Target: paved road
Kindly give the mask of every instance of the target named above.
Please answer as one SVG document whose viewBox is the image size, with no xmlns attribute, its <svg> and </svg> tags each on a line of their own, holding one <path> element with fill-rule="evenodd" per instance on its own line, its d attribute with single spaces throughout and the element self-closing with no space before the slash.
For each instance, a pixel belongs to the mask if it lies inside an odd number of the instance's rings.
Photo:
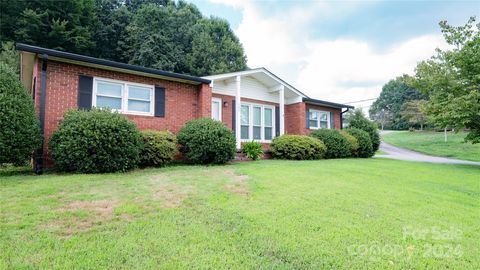
<svg viewBox="0 0 480 270">
<path fill-rule="evenodd" d="M 412 161 L 425 162 L 436 163 L 453 164 L 457 164 L 476 165 L 480 166 L 480 162 L 467 161 L 447 158 L 441 157 L 432 156 L 397 147 L 382 141 L 380 146 L 380 150 L 386 153 L 385 155 L 375 155 L 375 157 L 389 158 L 394 159 Z"/>
</svg>

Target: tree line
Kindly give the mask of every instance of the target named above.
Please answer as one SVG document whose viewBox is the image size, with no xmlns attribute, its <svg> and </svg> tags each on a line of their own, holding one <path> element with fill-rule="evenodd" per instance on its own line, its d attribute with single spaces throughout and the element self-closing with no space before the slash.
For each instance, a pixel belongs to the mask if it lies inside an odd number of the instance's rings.
<svg viewBox="0 0 480 270">
<path fill-rule="evenodd" d="M 81 54 L 163 70 L 200 76 L 242 70 L 246 68 L 246 58 L 242 45 L 231 29 L 227 21 L 219 18 L 203 16 L 195 5 L 183 1 L 163 0 L 64 0 L 60 1 L 50 0 L 13 0 L 9 1 L 0 1 L 0 40 L 4 46 L 6 42 L 21 42 L 33 45 Z"/>
<path fill-rule="evenodd" d="M 461 26 L 453 26 L 444 21 L 439 23 L 444 39 L 451 47 L 446 50 L 437 49 L 434 55 L 430 58 L 420 62 L 416 67 L 413 76 L 404 75 L 388 82 L 382 89 L 380 96 L 373 104 L 370 110 L 370 116 L 381 125 L 394 129 L 403 129 L 417 125 L 422 127 L 426 123 L 435 127 L 444 129 L 451 128 L 457 130 L 465 129 L 470 131 L 464 140 L 474 143 L 480 143 L 480 26 L 475 17 L 470 17 L 466 24 Z"/>
</svg>

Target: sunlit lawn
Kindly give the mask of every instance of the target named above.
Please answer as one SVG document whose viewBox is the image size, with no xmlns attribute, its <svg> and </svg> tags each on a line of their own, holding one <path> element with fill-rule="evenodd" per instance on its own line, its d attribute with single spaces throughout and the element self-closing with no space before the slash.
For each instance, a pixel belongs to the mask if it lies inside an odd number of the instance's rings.
<svg viewBox="0 0 480 270">
<path fill-rule="evenodd" d="M 416 163 L 379 159 L 296 161 L 271 160 L 213 167 L 181 166 L 157 169 L 138 170 L 127 174 L 75 175 L 48 174 L 41 176 L 19 174 L 0 176 L 0 269 L 189 269 L 193 268 L 228 269 L 479 269 L 480 209 L 480 167 Z"/>
<path fill-rule="evenodd" d="M 453 132 L 448 132 L 447 138 L 447 142 L 444 141 L 444 132 L 432 132 L 434 131 L 420 132 L 397 131 L 386 134 L 382 136 L 385 141 L 389 143 L 397 146 L 432 155 L 475 161 L 480 161 L 480 144 L 465 143 L 464 140 L 466 133 L 462 132 L 457 133 Z"/>
</svg>

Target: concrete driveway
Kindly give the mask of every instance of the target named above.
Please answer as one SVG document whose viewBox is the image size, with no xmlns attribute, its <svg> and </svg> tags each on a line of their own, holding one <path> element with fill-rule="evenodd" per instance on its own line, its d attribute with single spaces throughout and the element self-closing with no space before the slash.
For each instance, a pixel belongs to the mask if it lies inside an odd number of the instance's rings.
<svg viewBox="0 0 480 270">
<path fill-rule="evenodd" d="M 386 153 L 385 155 L 375 155 L 375 157 L 388 158 L 400 160 L 414 161 L 421 162 L 439 163 L 448 164 L 459 164 L 472 165 L 476 165 L 480 166 L 480 162 L 467 161 L 447 158 L 441 157 L 432 156 L 413 151 L 391 145 L 382 141 L 380 146 L 380 150 Z"/>
</svg>

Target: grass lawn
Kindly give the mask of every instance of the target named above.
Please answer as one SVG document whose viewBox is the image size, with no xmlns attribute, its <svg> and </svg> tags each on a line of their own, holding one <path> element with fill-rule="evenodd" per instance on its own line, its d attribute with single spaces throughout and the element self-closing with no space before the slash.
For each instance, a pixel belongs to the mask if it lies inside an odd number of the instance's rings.
<svg viewBox="0 0 480 270">
<path fill-rule="evenodd" d="M 475 161 L 480 161 L 480 144 L 463 143 L 466 133 L 460 132 L 459 133 L 449 132 L 447 143 L 444 142 L 444 132 L 419 132 L 395 131 L 382 136 L 383 140 L 393 145 L 432 155 Z"/>
<path fill-rule="evenodd" d="M 0 269 L 174 269 L 178 268 L 243 269 L 479 269 L 480 240 L 480 167 L 461 165 L 444 165 L 406 162 L 382 159 L 281 161 L 270 160 L 214 167 L 186 166 L 139 170 L 124 174 L 82 175 L 49 174 L 41 176 L 19 174 L 0 176 Z"/>
</svg>

